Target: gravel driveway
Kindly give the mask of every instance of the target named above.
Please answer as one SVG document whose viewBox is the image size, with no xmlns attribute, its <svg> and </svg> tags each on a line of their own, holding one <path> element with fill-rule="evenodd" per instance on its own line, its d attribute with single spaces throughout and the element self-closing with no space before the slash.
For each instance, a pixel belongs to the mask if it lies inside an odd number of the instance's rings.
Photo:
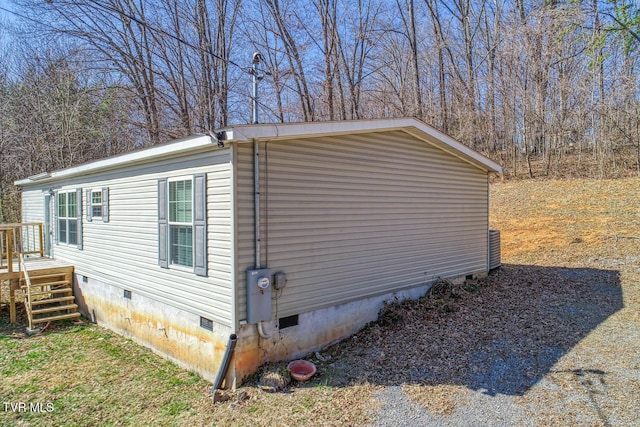
<svg viewBox="0 0 640 427">
<path fill-rule="evenodd" d="M 640 370 L 639 291 L 640 265 L 632 260 L 590 260 L 577 267 L 554 267 L 507 265 L 492 273 L 486 281 L 450 289 L 448 295 L 390 306 L 379 321 L 332 350 L 333 367 L 350 374 L 349 382 L 365 382 L 382 386 L 377 395 L 380 407 L 371 414 L 377 426 L 451 426 L 640 425 Z"/>
</svg>

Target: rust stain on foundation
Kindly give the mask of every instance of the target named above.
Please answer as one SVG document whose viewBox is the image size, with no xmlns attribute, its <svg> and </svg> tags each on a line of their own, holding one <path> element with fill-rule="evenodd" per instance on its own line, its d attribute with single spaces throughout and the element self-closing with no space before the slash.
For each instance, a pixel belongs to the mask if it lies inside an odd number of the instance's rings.
<svg viewBox="0 0 640 427">
<path fill-rule="evenodd" d="M 175 361 L 182 366 L 199 372 L 212 381 L 217 375 L 227 346 L 228 336 L 223 330 L 207 331 L 194 322 L 187 323 L 179 316 L 165 317 L 160 307 L 139 305 L 136 311 L 129 306 L 111 302 L 107 297 L 91 295 L 84 294 L 87 311 L 96 315 L 96 321 L 136 340 Z M 364 314 L 333 317 L 312 333 L 309 326 L 313 319 L 304 322 L 306 326 L 298 330 L 279 331 L 271 339 L 260 339 L 254 326 L 250 325 L 241 326 L 237 332 L 238 337 L 237 346 L 228 373 L 227 379 L 233 378 L 236 385 L 255 372 L 267 361 L 285 360 L 305 354 L 312 349 L 319 349 L 343 339 L 357 332 L 369 320 Z M 149 309 L 152 313 L 145 312 L 145 308 Z"/>
<path fill-rule="evenodd" d="M 221 363 L 226 347 L 226 342 L 215 335 L 202 329 L 198 326 L 186 327 L 178 323 L 142 312 L 120 307 L 102 299 L 84 294 L 87 312 L 95 314 L 97 323 L 107 326 L 124 335 L 135 339 L 143 344 L 191 369 L 195 370 L 206 376 L 212 377 L 216 375 Z"/>
<path fill-rule="evenodd" d="M 237 351 L 234 357 L 234 365 L 236 376 L 239 381 L 256 372 L 264 362 L 264 356 L 262 351 L 257 348 L 253 348 L 251 349 L 246 349 L 239 353 Z"/>
<path fill-rule="evenodd" d="M 246 336 L 240 332 L 238 342 L 233 360 L 233 366 L 237 382 L 239 382 L 250 375 L 256 372 L 265 361 L 265 352 L 259 347 L 259 343 L 256 337 L 252 335 Z"/>
</svg>

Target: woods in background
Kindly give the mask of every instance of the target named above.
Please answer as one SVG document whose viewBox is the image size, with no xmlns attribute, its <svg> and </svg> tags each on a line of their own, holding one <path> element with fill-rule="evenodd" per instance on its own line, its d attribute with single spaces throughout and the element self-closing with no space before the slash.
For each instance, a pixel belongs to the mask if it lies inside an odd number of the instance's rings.
<svg viewBox="0 0 640 427">
<path fill-rule="evenodd" d="M 569 1 L 534 0 L 252 0 L 13 0 L 0 25 L 0 186 L 5 217 L 14 180 L 181 137 L 250 121 L 251 92 L 249 71 L 253 51 L 262 53 L 260 96 L 261 122 L 316 121 L 415 116 L 504 165 L 508 175 L 544 176 L 562 173 L 605 178 L 640 173 L 640 5 L 632 0 L 599 0 Z"/>
</svg>

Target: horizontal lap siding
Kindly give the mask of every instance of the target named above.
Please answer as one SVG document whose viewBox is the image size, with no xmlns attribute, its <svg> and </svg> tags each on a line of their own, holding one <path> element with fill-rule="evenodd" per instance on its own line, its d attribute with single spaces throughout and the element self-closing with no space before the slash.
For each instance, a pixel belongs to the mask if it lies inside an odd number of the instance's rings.
<svg viewBox="0 0 640 427">
<path fill-rule="evenodd" d="M 425 283 L 440 277 L 453 277 L 487 269 L 487 174 L 459 159 L 401 132 L 389 133 L 308 140 L 297 142 L 273 142 L 262 146 L 261 185 L 262 223 L 264 263 L 275 271 L 285 271 L 288 281 L 278 300 L 278 317 L 292 315 Z M 252 265 L 253 243 L 252 193 L 245 191 L 238 197 L 241 210 L 239 219 L 240 235 L 239 248 L 240 270 Z M 252 188 L 251 150 L 247 147 L 241 151 L 240 184 Z"/>
<path fill-rule="evenodd" d="M 90 222 L 83 216 L 83 251 L 71 246 L 54 245 L 54 257 L 73 263 L 78 273 L 140 294 L 186 311 L 212 319 L 224 325 L 231 325 L 232 296 L 231 217 L 231 183 L 230 150 L 224 150 L 183 157 L 74 180 L 56 188 L 61 189 L 83 188 L 83 214 L 85 207 L 85 189 L 109 187 L 109 223 L 104 223 L 99 217 Z M 158 216 L 157 203 L 158 179 L 193 175 L 198 173 L 207 173 L 207 197 L 208 277 L 196 276 L 193 272 L 161 268 L 158 264 Z"/>
<path fill-rule="evenodd" d="M 38 188 L 39 189 L 24 189 L 21 194 L 22 218 L 22 222 L 44 222 L 44 194 L 43 190 Z"/>
</svg>

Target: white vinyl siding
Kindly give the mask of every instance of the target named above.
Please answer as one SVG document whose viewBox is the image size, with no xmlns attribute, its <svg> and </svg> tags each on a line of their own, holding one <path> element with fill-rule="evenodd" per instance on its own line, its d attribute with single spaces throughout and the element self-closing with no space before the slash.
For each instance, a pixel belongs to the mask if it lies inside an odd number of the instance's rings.
<svg viewBox="0 0 640 427">
<path fill-rule="evenodd" d="M 24 188 L 21 194 L 22 222 L 44 222 L 44 212 L 45 208 L 44 201 L 45 191 L 39 188 L 34 189 Z"/>
<path fill-rule="evenodd" d="M 233 147 L 236 153 L 235 166 L 235 199 L 234 203 L 236 230 L 235 236 L 236 260 L 236 308 L 238 321 L 246 320 L 247 298 L 247 269 L 255 268 L 254 199 L 254 179 L 253 160 L 254 152 L 251 144 L 239 144 Z M 264 223 L 261 227 L 264 233 Z"/>
<path fill-rule="evenodd" d="M 274 305 L 274 318 L 297 314 L 431 282 L 439 277 L 451 277 L 486 271 L 488 210 L 487 173 L 443 151 L 400 131 L 261 144 L 261 198 L 262 266 L 287 273 L 287 285 Z M 240 145 L 238 163 L 238 291 L 240 320 L 246 315 L 246 269 L 254 266 L 253 179 L 253 151 L 250 144 Z"/>
<path fill-rule="evenodd" d="M 231 325 L 232 290 L 231 245 L 231 181 L 230 150 L 212 150 L 187 156 L 182 156 L 73 179 L 45 185 L 62 191 L 79 187 L 94 188 L 108 188 L 109 212 L 109 222 L 94 221 L 84 223 L 84 251 L 77 251 L 62 245 L 55 247 L 54 257 L 72 263 L 77 273 L 89 277 L 89 287 L 93 278 L 123 288 L 227 326 Z M 198 276 L 191 271 L 161 268 L 158 264 L 158 180 L 199 175 L 206 174 L 207 225 L 207 276 Z M 24 218 L 30 217 L 31 195 L 23 205 L 28 209 L 22 213 Z M 24 191 L 30 194 L 35 185 L 25 187 Z"/>
</svg>

